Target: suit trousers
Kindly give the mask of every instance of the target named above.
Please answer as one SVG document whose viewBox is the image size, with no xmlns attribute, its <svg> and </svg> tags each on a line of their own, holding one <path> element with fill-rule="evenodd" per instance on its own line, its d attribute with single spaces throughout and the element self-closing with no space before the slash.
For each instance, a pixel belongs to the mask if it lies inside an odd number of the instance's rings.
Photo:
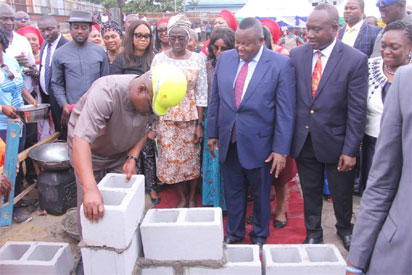
<svg viewBox="0 0 412 275">
<path fill-rule="evenodd" d="M 367 135 L 365 135 L 363 139 L 362 155 L 361 172 L 361 189 L 362 193 L 365 190 L 369 173 L 372 163 L 373 157 L 375 153 L 375 149 L 377 138 Z"/>
<path fill-rule="evenodd" d="M 221 163 L 224 186 L 224 192 L 227 208 L 228 221 L 227 228 L 228 235 L 235 239 L 240 239 L 244 238 L 245 232 L 245 220 L 247 204 L 247 193 L 249 184 L 252 188 L 254 199 L 253 216 L 254 214 L 253 230 L 250 234 L 251 239 L 258 241 L 265 241 L 269 233 L 270 209 L 270 188 L 272 177 L 270 174 L 270 167 L 267 163 L 262 167 L 254 169 L 246 169 L 241 166 L 238 156 L 236 143 L 230 143 L 227 155 L 225 162 Z"/>
<path fill-rule="evenodd" d="M 310 135 L 308 135 L 302 150 L 300 154 L 296 160 L 299 174 L 300 182 L 303 194 L 304 202 L 304 214 L 307 237 L 312 237 L 314 238 L 323 237 L 323 233 L 321 225 L 321 220 L 323 197 L 322 195 L 324 182 L 324 169 L 326 169 L 329 187 L 331 193 L 335 215 L 337 220 L 336 227 L 339 233 L 344 235 L 351 234 L 352 230 L 351 217 L 352 219 L 352 193 L 354 178 L 355 174 L 353 170 L 348 172 L 338 172 L 337 167 L 338 163 L 325 163 L 319 162 L 316 158 Z"/>
</svg>

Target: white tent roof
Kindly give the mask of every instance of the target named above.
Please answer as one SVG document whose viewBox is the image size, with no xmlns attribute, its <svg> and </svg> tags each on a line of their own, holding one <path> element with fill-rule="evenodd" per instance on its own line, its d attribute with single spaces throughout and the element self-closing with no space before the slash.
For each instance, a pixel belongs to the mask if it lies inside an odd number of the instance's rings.
<svg viewBox="0 0 412 275">
<path fill-rule="evenodd" d="M 288 0 L 284 1 L 276 0 L 249 0 L 243 8 L 236 13 L 236 16 L 241 18 L 250 17 L 277 17 L 300 16 L 307 16 L 311 12 L 313 8 L 310 4 L 308 0 Z"/>
</svg>

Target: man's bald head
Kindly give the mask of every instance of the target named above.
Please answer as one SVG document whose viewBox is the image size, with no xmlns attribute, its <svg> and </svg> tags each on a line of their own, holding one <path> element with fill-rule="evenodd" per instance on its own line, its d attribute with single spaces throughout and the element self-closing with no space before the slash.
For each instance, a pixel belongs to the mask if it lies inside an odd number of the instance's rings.
<svg viewBox="0 0 412 275">
<path fill-rule="evenodd" d="M 48 43 L 52 43 L 58 38 L 60 34 L 60 30 L 59 25 L 57 21 L 54 17 L 49 15 L 44 15 L 46 16 L 41 17 L 39 21 L 38 22 L 38 27 L 42 36 L 46 41 Z"/>
<path fill-rule="evenodd" d="M 129 97 L 133 105 L 138 113 L 145 115 L 151 114 L 153 113 L 152 108 L 152 104 L 153 90 L 151 81 L 150 77 L 151 73 L 150 71 L 139 77 L 135 78 L 130 82 L 129 87 Z"/>
<path fill-rule="evenodd" d="M 5 3 L 0 3 L 0 17 L 5 16 L 10 16 L 15 17 L 16 14 L 14 9 L 9 5 Z"/>
</svg>

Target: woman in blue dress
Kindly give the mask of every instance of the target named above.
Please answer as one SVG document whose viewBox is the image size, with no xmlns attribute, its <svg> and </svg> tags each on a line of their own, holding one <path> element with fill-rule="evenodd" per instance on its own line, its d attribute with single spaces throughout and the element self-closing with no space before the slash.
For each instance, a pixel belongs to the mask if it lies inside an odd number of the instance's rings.
<svg viewBox="0 0 412 275">
<path fill-rule="evenodd" d="M 202 204 L 205 206 L 221 207 L 224 211 L 226 209 L 223 192 L 222 178 L 220 172 L 220 166 L 218 158 L 218 151 L 215 152 L 217 158 L 214 158 L 207 148 L 208 139 L 205 137 L 204 139 L 202 168 L 203 172 L 202 197 Z M 207 67 L 209 94 L 209 99 L 212 91 L 212 84 L 215 67 L 219 55 L 224 51 L 233 49 L 235 45 L 235 36 L 232 29 L 224 27 L 218 27 L 212 32 L 210 42 L 208 46 L 208 58 Z M 207 120 L 205 118 L 204 128 L 204 133 L 206 126 Z M 207 110 L 206 109 L 204 117 L 207 118 L 206 114 Z"/>
</svg>

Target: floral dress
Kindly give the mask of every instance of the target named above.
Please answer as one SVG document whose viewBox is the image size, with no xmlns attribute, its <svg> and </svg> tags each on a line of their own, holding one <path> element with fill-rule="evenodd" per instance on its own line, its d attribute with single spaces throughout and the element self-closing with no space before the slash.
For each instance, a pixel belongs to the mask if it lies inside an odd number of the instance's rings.
<svg viewBox="0 0 412 275">
<path fill-rule="evenodd" d="M 183 182 L 195 179 L 200 177 L 200 144 L 195 143 L 195 137 L 196 123 L 198 119 L 197 107 L 206 107 L 208 95 L 207 88 L 207 79 L 205 58 L 201 55 L 197 53 L 192 53 L 188 59 L 174 59 L 169 57 L 163 52 L 155 56 L 151 68 L 153 69 L 156 65 L 165 63 L 173 65 L 183 70 L 187 76 L 188 84 L 188 88 L 185 96 L 178 106 L 170 108 L 167 114 L 161 117 L 158 122 L 157 131 L 158 159 L 157 157 L 157 175 L 160 181 L 167 184 L 171 184 Z"/>
</svg>

